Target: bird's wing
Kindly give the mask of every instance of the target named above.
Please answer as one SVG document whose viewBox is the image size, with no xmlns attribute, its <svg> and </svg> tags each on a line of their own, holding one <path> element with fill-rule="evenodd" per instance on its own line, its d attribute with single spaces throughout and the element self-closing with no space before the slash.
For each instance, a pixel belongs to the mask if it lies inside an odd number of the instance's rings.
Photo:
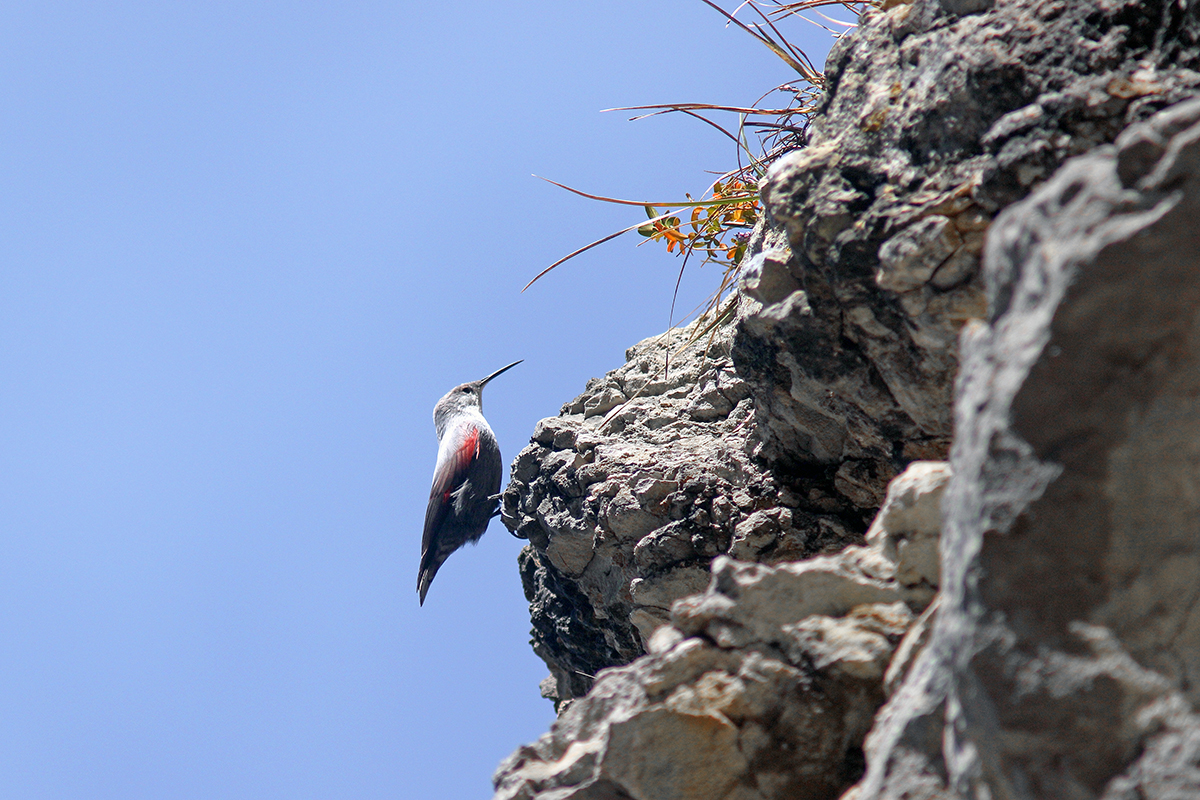
<svg viewBox="0 0 1200 800">
<path fill-rule="evenodd" d="M 503 467 L 502 460 L 497 441 L 490 429 L 480 431 L 473 483 L 476 481 L 480 491 L 486 490 L 489 495 L 499 494 Z"/>
<path fill-rule="evenodd" d="M 452 432 L 453 438 L 444 458 L 440 458 L 435 470 L 425 520 L 422 544 L 422 566 L 429 559 L 434 533 L 440 528 L 448 513 L 453 499 L 452 494 L 465 482 L 471 463 L 478 457 L 480 437 L 479 429 L 473 425 L 465 425 L 460 432 Z"/>
</svg>

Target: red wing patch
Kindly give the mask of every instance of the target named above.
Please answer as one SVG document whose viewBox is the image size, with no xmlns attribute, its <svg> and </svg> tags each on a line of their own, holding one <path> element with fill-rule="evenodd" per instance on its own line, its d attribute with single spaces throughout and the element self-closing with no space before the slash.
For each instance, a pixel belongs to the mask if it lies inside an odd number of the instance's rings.
<svg viewBox="0 0 1200 800">
<path fill-rule="evenodd" d="M 464 438 L 463 442 L 459 449 L 458 458 L 459 463 L 464 464 L 470 463 L 478 454 L 479 429 L 475 427 L 470 427 Z"/>
<path fill-rule="evenodd" d="M 450 509 L 454 493 L 466 481 L 470 468 L 478 456 L 480 437 L 479 429 L 473 425 L 468 425 L 462 432 L 462 440 L 455 450 L 447 453 L 447 458 L 435 468 L 429 503 L 426 514 L 422 548 L 423 554 L 430 554 L 434 536 L 440 528 Z"/>
</svg>

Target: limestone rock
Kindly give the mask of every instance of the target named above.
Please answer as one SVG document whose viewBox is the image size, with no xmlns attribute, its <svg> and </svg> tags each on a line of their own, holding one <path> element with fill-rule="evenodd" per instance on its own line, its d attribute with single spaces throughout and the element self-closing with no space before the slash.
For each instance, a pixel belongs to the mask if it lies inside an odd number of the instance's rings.
<svg viewBox="0 0 1200 800">
<path fill-rule="evenodd" d="M 866 547 L 849 547 L 834 555 L 772 565 L 738 562 L 722 554 L 712 561 L 712 578 L 702 593 L 675 600 L 668 624 L 659 624 L 648 638 L 648 654 L 625 666 L 602 671 L 590 692 L 568 704 L 551 731 L 534 745 L 519 749 L 496 772 L 497 799 L 514 800 L 609 797 L 643 800 L 706 798 L 744 800 L 830 797 L 855 778 L 861 768 L 861 743 L 883 698 L 883 679 L 894 649 L 930 597 L 931 586 L 923 580 L 907 585 L 899 579 L 898 542 L 940 526 L 939 497 L 949 473 L 944 464 L 922 462 L 895 480 Z M 635 580 L 633 593 L 659 604 L 674 593 L 694 586 L 695 572 L 679 576 L 684 585 L 664 592 Z"/>
<path fill-rule="evenodd" d="M 778 484 L 756 455 L 752 403 L 729 358 L 731 323 L 688 344 L 689 329 L 646 340 L 627 351 L 627 365 L 594 382 L 557 417 L 539 422 L 530 445 L 514 460 L 511 482 L 503 495 L 502 512 L 505 525 L 531 543 L 521 554 L 522 577 L 531 607 L 535 651 L 547 662 L 555 681 L 550 696 L 560 703 L 586 694 L 597 671 L 638 658 L 655 629 L 669 620 L 673 601 L 704 589 L 712 560 L 723 552 L 766 563 L 808 556 L 861 540 L 865 523 L 847 499 L 815 489 L 801 496 Z"/>
<path fill-rule="evenodd" d="M 784 479 L 851 465 L 834 488 L 860 507 L 874 509 L 881 500 L 876 491 L 913 458 L 943 459 L 949 442 L 957 334 L 965 322 L 987 314 L 978 261 L 989 222 L 998 210 L 1025 195 L 1066 159 L 1113 140 L 1123 128 L 1195 93 L 1200 85 L 1195 4 L 1164 0 L 1109 0 L 1099 3 L 1053 0 L 909 0 L 867 9 L 854 32 L 839 39 L 826 63 L 826 89 L 805 145 L 772 164 L 762 191 L 772 229 L 760 237 L 762 257 L 749 256 L 742 286 L 747 296 L 733 350 L 733 363 L 753 394 L 764 456 Z"/>
<path fill-rule="evenodd" d="M 752 235 L 726 323 L 674 353 L 686 331 L 646 340 L 552 419 L 542 421 L 515 463 L 503 501 L 503 522 L 530 542 L 520 557 L 536 649 L 552 671 L 544 687 L 561 714 L 550 734 L 514 754 L 496 773 L 497 797 L 542 800 L 702 796 L 737 800 L 837 797 L 856 798 L 1144 798 L 1189 797 L 1200 784 L 1200 615 L 1197 611 L 1200 434 L 1200 263 L 1200 109 L 1186 100 L 1200 89 L 1200 10 L 1194 0 L 883 0 L 830 53 L 824 95 L 804 146 L 773 164 L 761 189 L 767 213 Z"/>
<path fill-rule="evenodd" d="M 889 484 L 885 503 L 866 535 L 868 545 L 881 545 L 888 560 L 896 565 L 896 579 L 905 587 L 936 587 L 939 581 L 940 563 L 938 550 L 942 519 L 941 504 L 945 487 L 951 475 L 950 466 L 944 462 L 916 462 Z"/>
<path fill-rule="evenodd" d="M 1000 213 L 992 227 L 984 262 L 992 315 L 964 335 L 952 477 L 945 491 L 944 592 L 924 650 L 912 662 L 867 741 L 868 772 L 855 797 L 956 796 L 1148 798 L 1190 796 L 1200 784 L 1200 731 L 1194 709 L 1200 697 L 1200 608 L 1195 587 L 1200 564 L 1200 460 L 1200 207 L 1200 98 L 1170 108 L 1122 133 L 1115 144 L 1069 161 L 1028 199 Z"/>
</svg>

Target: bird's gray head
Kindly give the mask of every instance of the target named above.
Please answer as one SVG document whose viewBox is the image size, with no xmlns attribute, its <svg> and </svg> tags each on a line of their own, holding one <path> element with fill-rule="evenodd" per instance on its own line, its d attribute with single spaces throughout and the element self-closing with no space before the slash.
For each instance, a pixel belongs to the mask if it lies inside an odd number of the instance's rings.
<svg viewBox="0 0 1200 800">
<path fill-rule="evenodd" d="M 457 386 L 440 399 L 434 408 L 434 419 L 437 433 L 440 438 L 446 426 L 454 416 L 472 409 L 482 412 L 482 390 L 490 381 L 502 373 L 523 361 L 517 361 L 502 368 L 482 379 Z"/>
</svg>

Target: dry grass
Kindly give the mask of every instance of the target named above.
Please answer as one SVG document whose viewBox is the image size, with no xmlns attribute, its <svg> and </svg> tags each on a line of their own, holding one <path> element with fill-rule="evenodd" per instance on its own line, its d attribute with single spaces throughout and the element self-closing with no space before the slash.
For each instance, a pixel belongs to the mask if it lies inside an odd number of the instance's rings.
<svg viewBox="0 0 1200 800">
<path fill-rule="evenodd" d="M 789 3 L 746 0 L 729 12 L 710 0 L 700 0 L 769 49 L 797 73 L 797 80 L 771 88 L 747 107 L 697 103 L 667 103 L 606 110 L 650 112 L 630 118 L 636 120 L 667 113 L 683 113 L 715 128 L 734 143 L 737 167 L 721 173 L 695 201 L 689 194 L 684 201 L 656 202 L 621 199 L 591 194 L 551 181 L 554 185 L 588 198 L 604 202 L 644 207 L 647 218 L 577 249 L 540 272 L 526 285 L 525 289 L 559 265 L 592 248 L 635 230 L 649 240 L 665 242 L 668 252 L 683 256 L 675 291 L 692 256 L 701 257 L 701 262 L 722 264 L 722 278 L 716 290 L 703 305 L 693 311 L 702 322 L 694 328 L 693 339 L 703 336 L 732 313 L 734 303 L 725 301 L 733 288 L 749 234 L 760 214 L 759 184 L 771 163 L 788 152 L 804 146 L 809 120 L 825 78 L 805 53 L 788 41 L 777 25 L 802 19 L 837 35 L 854 27 L 854 23 L 829 18 L 820 9 L 827 6 L 840 6 L 856 19 L 867 7 L 879 5 L 880 0 L 801 0 Z M 724 126 L 705 115 L 711 112 L 736 114 L 736 126 Z M 782 92 L 788 102 L 763 108 L 761 104 Z M 750 22 L 737 17 L 744 11 Z M 674 297 L 670 317 L 674 323 Z M 686 215 L 677 212 L 690 209 Z"/>
</svg>

